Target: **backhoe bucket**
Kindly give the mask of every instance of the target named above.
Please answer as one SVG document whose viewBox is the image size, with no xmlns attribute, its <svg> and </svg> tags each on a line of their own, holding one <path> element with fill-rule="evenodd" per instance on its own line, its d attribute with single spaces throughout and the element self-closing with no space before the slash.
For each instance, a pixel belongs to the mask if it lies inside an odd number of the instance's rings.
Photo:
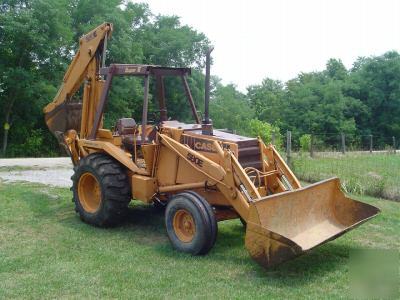
<svg viewBox="0 0 400 300">
<path fill-rule="evenodd" d="M 69 129 L 73 129 L 79 132 L 80 131 L 81 121 L 82 107 L 82 103 L 65 103 L 60 105 L 50 112 L 45 114 L 45 120 L 48 127 L 50 131 L 54 134 L 57 132 L 61 132 L 63 133 Z"/>
<path fill-rule="evenodd" d="M 379 213 L 379 209 L 375 207 L 349 198 L 341 191 L 339 179 L 333 178 L 303 188 L 265 197 L 250 204 L 245 243 L 250 255 L 260 264 L 265 267 L 273 266 L 297 256 L 313 248 L 336 238 L 366 221 Z"/>
</svg>

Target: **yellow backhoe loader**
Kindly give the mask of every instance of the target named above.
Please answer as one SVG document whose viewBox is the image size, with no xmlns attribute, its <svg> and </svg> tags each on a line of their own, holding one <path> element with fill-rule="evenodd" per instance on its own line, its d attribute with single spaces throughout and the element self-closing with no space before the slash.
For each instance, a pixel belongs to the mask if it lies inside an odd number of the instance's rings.
<svg viewBox="0 0 400 300">
<path fill-rule="evenodd" d="M 83 221 L 96 226 L 108 226 L 118 223 L 126 212 L 131 199 L 137 199 L 150 204 L 165 205 L 165 221 L 167 234 L 174 248 L 195 255 L 206 254 L 214 245 L 217 235 L 217 222 L 240 217 L 246 225 L 245 245 L 252 257 L 263 266 L 272 266 L 297 256 L 319 245 L 336 238 L 378 214 L 379 210 L 375 207 L 349 198 L 341 191 L 339 179 L 334 178 L 303 187 L 273 145 L 266 145 L 259 139 L 240 136 L 213 129 L 208 111 L 210 71 L 210 50 L 206 60 L 206 79 L 204 119 L 200 121 L 187 80 L 191 69 L 132 64 L 118 64 L 104 65 L 107 40 L 111 37 L 112 24 L 104 23 L 81 38 L 79 48 L 65 75 L 61 86 L 53 101 L 44 108 L 46 122 L 72 159 L 74 170 L 72 191 L 76 210 Z M 139 124 L 132 118 L 121 118 L 112 130 L 103 128 L 103 115 L 114 76 L 134 76 L 143 78 L 144 88 L 142 118 Z M 193 117 L 193 125 L 168 119 L 164 87 L 164 78 L 169 76 L 180 77 Z M 159 106 L 159 119 L 157 125 L 148 124 L 149 80 L 155 80 L 156 96 Z M 76 102 L 73 96 L 83 84 L 82 102 Z"/>
</svg>

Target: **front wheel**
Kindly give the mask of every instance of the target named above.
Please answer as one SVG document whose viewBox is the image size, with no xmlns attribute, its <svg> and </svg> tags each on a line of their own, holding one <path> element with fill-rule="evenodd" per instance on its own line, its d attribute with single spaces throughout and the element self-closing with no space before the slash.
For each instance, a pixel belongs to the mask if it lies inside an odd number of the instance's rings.
<svg viewBox="0 0 400 300">
<path fill-rule="evenodd" d="M 218 229 L 216 219 L 212 208 L 208 202 L 202 197 L 196 193 L 192 192 L 184 192 L 176 195 L 170 200 L 166 208 L 165 217 L 166 227 L 168 236 L 174 248 L 179 251 L 197 255 L 207 254 L 215 244 Z"/>
<path fill-rule="evenodd" d="M 108 155 L 100 153 L 94 153 L 80 160 L 72 177 L 73 185 L 72 189 L 73 193 L 73 200 L 75 204 L 75 209 L 79 214 L 81 219 L 85 222 L 93 225 L 102 227 L 114 225 L 121 221 L 127 211 L 129 203 L 131 199 L 128 178 L 122 165 Z"/>
</svg>

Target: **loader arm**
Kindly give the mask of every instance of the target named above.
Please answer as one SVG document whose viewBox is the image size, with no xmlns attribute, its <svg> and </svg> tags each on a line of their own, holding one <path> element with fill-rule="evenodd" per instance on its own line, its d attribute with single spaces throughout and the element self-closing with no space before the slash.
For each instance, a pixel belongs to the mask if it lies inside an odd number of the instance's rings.
<svg viewBox="0 0 400 300">
<path fill-rule="evenodd" d="M 89 94 L 94 94 L 100 90 L 96 86 L 95 81 L 101 81 L 98 75 L 100 64 L 100 57 L 104 61 L 106 41 L 111 36 L 112 30 L 112 23 L 104 23 L 81 37 L 79 43 L 79 48 L 76 54 L 68 68 L 64 76 L 63 81 L 57 93 L 52 102 L 47 105 L 44 109 L 46 123 L 50 130 L 54 133 L 58 131 L 63 133 L 68 129 L 81 129 L 76 125 L 80 120 L 71 126 L 71 120 L 68 120 L 68 114 L 73 109 L 73 105 L 68 106 L 72 96 L 74 95 L 85 80 L 92 81 L 92 86 L 90 90 L 85 85 L 84 94 L 84 99 L 86 95 L 88 102 L 96 98 Z M 89 124 L 82 124 L 90 122 L 90 118 L 85 118 L 80 127 L 86 132 Z M 83 103 L 83 110 L 90 108 L 95 103 Z M 83 114 L 79 111 L 79 120 Z"/>
<path fill-rule="evenodd" d="M 295 257 L 319 245 L 336 238 L 380 213 L 378 208 L 346 197 L 340 188 L 340 183 L 338 179 L 334 178 L 301 188 L 301 184 L 273 146 L 266 146 L 260 140 L 260 145 L 263 155 L 263 174 L 271 175 L 270 179 L 264 178 L 264 185 L 270 185 L 271 190 L 265 195 L 260 195 L 260 190 L 250 178 L 237 159 L 229 150 L 224 150 L 216 140 L 213 145 L 219 156 L 219 164 L 209 159 L 200 153 L 164 134 L 160 134 L 162 144 L 171 150 L 208 178 L 206 185 L 216 186 L 231 206 L 247 224 L 245 241 L 246 247 L 252 257 L 261 265 L 269 267 Z"/>
<path fill-rule="evenodd" d="M 252 196 L 259 197 L 257 190 L 242 169 L 233 154 L 229 151 L 225 150 L 215 141 L 215 146 L 223 164 L 222 166 L 206 157 L 198 152 L 193 150 L 170 137 L 164 134 L 159 134 L 162 144 L 171 150 L 188 163 L 195 169 L 206 176 L 208 180 L 207 184 L 212 185 L 216 185 L 232 206 L 244 220 L 247 220 L 249 209 L 249 199 L 246 198 L 245 194 L 248 193 Z"/>
<path fill-rule="evenodd" d="M 249 213 L 250 204 L 258 201 L 262 198 L 257 188 L 246 173 L 233 153 L 228 150 L 224 150 L 218 142 L 214 140 L 214 147 L 219 157 L 220 164 L 217 163 L 198 152 L 188 147 L 165 134 L 159 134 L 162 144 L 171 150 L 188 163 L 195 169 L 204 175 L 208 178 L 207 184 L 212 185 L 216 185 L 223 194 L 230 204 L 241 217 L 243 220 L 247 221 Z M 280 156 L 270 158 L 280 170 L 280 176 L 288 179 L 296 189 L 300 187 L 297 179 Z M 283 190 L 287 190 L 278 178 L 278 181 Z M 276 150 L 272 147 L 272 151 L 273 155 L 278 155 Z M 264 149 L 265 145 L 261 142 Z"/>
</svg>

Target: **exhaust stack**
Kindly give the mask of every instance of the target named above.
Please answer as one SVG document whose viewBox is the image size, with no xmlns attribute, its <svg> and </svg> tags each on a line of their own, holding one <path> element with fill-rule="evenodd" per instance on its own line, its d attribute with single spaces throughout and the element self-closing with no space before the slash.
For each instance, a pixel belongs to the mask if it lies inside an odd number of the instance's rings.
<svg viewBox="0 0 400 300">
<path fill-rule="evenodd" d="M 204 114 L 204 118 L 202 122 L 202 134 L 207 135 L 213 135 L 213 132 L 212 121 L 209 117 L 209 111 L 210 89 L 210 76 L 211 54 L 212 50 L 215 48 L 211 47 L 207 50 L 206 57 L 206 64 L 205 85 L 205 103 Z"/>
</svg>

